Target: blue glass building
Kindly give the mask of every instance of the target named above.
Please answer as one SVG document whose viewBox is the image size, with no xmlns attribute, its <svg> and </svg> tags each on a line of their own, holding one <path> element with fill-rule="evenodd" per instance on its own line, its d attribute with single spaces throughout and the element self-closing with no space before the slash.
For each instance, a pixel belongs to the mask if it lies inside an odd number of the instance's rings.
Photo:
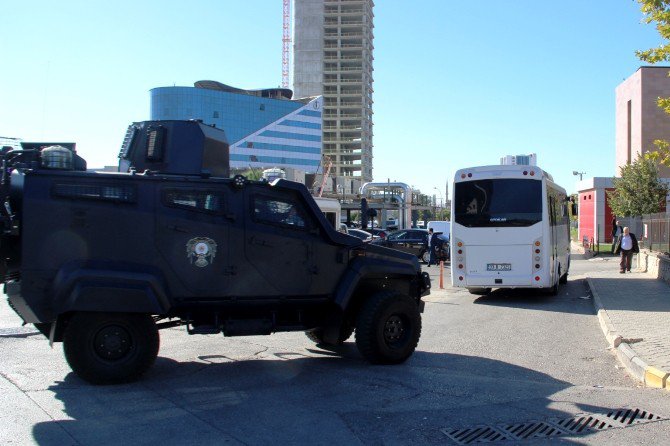
<svg viewBox="0 0 670 446">
<path fill-rule="evenodd" d="M 310 173 L 315 173 L 320 163 L 322 150 L 322 96 L 291 100 L 292 92 L 287 89 L 242 90 L 213 81 L 197 81 L 194 87 L 160 87 L 151 90 L 151 120 L 196 119 L 225 130 L 230 146 L 230 169 L 285 167 L 297 169 Z"/>
</svg>

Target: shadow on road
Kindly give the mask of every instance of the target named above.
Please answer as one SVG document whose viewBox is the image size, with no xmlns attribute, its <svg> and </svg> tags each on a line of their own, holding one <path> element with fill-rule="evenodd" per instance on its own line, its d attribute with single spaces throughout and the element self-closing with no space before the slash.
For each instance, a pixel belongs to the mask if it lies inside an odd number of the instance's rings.
<svg viewBox="0 0 670 446">
<path fill-rule="evenodd" d="M 352 341 L 334 351 L 326 352 L 318 348 L 275 353 L 259 359 L 231 360 L 220 351 L 198 356 L 199 360 L 180 362 L 161 357 L 142 381 L 127 385 L 101 387 L 89 386 L 72 374 L 49 388 L 63 407 L 54 416 L 57 420 L 65 415 L 69 420 L 38 424 L 33 428 L 34 441 L 48 445 L 54 422 L 80 444 L 155 444 L 159 443 L 216 444 L 238 441 L 247 444 L 341 444 L 345 443 L 448 444 L 449 440 L 440 429 L 569 417 L 575 414 L 550 408 L 551 396 L 571 386 L 546 374 L 500 361 L 470 356 L 418 352 L 405 364 L 394 366 L 371 366 L 361 359 Z M 585 412 L 606 411 L 602 407 L 582 406 L 578 410 Z"/>
<path fill-rule="evenodd" d="M 495 289 L 490 293 L 475 299 L 474 304 L 527 309 L 558 312 L 587 315 L 591 315 L 595 313 L 588 286 L 584 280 L 571 280 L 565 285 L 561 285 L 558 296 L 552 296 L 545 292 L 537 289 Z"/>
</svg>

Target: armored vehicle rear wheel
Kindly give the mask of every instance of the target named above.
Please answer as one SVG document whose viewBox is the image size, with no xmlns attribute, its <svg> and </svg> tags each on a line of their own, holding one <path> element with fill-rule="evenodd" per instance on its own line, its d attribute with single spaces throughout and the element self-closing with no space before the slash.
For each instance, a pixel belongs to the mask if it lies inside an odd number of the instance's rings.
<svg viewBox="0 0 670 446">
<path fill-rule="evenodd" d="M 376 364 L 396 364 L 404 362 L 414 351 L 418 343 L 421 332 L 421 319 L 418 305 L 409 297 L 399 293 L 388 291 L 381 291 L 372 296 L 364 302 L 358 314 L 355 337 L 357 346 L 361 354 L 369 361 Z"/>
<path fill-rule="evenodd" d="M 304 332 L 309 339 L 317 344 L 332 345 L 334 344 L 325 342 L 323 338 L 323 328 L 317 328 L 310 331 Z M 334 345 L 341 345 L 353 334 L 354 330 L 353 326 L 346 325 L 341 328 L 340 335 L 337 341 Z"/>
<path fill-rule="evenodd" d="M 83 379 L 93 384 L 115 384 L 133 381 L 139 378 L 154 362 L 159 350 L 159 335 L 154 321 L 150 315 L 130 313 L 105 313 L 83 312 L 73 315 L 66 328 L 63 339 L 65 356 L 72 370 Z"/>
</svg>

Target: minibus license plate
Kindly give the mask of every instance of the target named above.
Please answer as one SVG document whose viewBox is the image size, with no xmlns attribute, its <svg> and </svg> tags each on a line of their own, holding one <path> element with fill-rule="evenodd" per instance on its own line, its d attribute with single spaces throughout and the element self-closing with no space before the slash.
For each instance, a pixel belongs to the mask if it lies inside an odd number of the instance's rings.
<svg viewBox="0 0 670 446">
<path fill-rule="evenodd" d="M 511 265 L 511 263 L 490 263 L 488 264 L 487 265 L 487 271 L 510 271 L 512 270 Z"/>
</svg>

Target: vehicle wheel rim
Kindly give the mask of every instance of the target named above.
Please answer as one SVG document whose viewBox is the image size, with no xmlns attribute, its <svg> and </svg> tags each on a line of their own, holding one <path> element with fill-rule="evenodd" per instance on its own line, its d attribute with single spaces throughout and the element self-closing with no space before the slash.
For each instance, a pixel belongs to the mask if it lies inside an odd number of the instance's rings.
<svg viewBox="0 0 670 446">
<path fill-rule="evenodd" d="M 403 342 L 404 340 L 407 329 L 408 328 L 406 322 L 398 315 L 392 315 L 386 320 L 384 327 L 384 339 L 387 345 L 393 347 L 397 346 Z"/>
<path fill-rule="evenodd" d="M 130 333 L 123 327 L 116 325 L 110 325 L 99 330 L 94 339 L 94 349 L 97 355 L 102 359 L 114 361 L 123 358 L 128 354 L 132 347 L 132 339 Z"/>
</svg>

